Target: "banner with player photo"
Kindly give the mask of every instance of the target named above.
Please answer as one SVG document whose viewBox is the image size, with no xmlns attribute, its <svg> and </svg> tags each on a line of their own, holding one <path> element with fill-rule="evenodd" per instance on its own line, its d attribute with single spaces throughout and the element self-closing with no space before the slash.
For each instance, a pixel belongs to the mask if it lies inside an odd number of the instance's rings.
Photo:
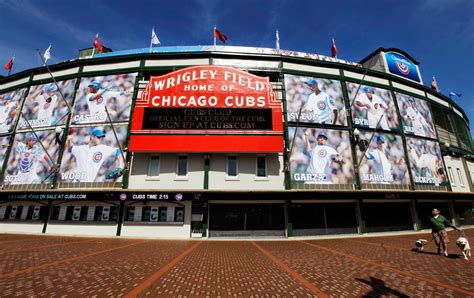
<svg viewBox="0 0 474 298">
<path fill-rule="evenodd" d="M 289 126 L 290 146 L 292 150 L 290 157 L 290 170 L 292 182 L 310 184 L 354 184 L 354 173 L 352 157 L 349 134 L 347 131 L 342 131 L 331 129 L 297 128 Z"/>
<path fill-rule="evenodd" d="M 392 134 L 379 133 L 375 133 L 371 141 L 373 131 L 361 131 L 356 145 L 357 163 L 360 162 L 359 169 L 360 178 L 362 183 L 381 184 L 402 184 L 406 185 L 410 184 L 403 146 L 403 142 L 401 136 L 397 136 Z"/>
<path fill-rule="evenodd" d="M 19 114 L 19 109 L 21 106 L 24 95 L 26 91 L 26 88 L 22 88 L 4 94 L 0 94 L 0 133 L 6 133 L 12 131 L 16 120 Z"/>
<path fill-rule="evenodd" d="M 33 132 L 21 133 L 17 133 L 14 139 L 13 146 L 10 153 L 6 170 L 4 176 L 3 184 L 50 184 L 55 176 L 55 170 L 54 166 L 57 162 L 59 146 L 56 141 L 56 134 L 54 130 L 44 130 L 42 131 L 36 131 L 36 136 Z"/>
<path fill-rule="evenodd" d="M 347 88 L 349 100 L 351 104 L 352 116 L 354 125 L 361 127 L 376 128 L 387 130 L 400 127 L 397 114 L 395 104 L 390 91 L 380 88 L 365 85 L 361 85 L 358 93 L 359 84 L 350 82 L 347 82 Z M 357 92 L 357 98 L 355 96 Z"/>
<path fill-rule="evenodd" d="M 53 83 L 31 86 L 29 92 L 22 110 L 23 115 L 20 119 L 19 125 L 19 129 L 29 129 L 30 126 L 34 128 L 60 125 L 65 124 L 69 110 L 68 105 L 72 107 L 72 103 L 76 79 L 64 81 L 59 81 L 57 85 Z M 65 98 L 61 97 L 61 93 Z"/>
<path fill-rule="evenodd" d="M 99 126 L 77 127 L 70 128 L 69 133 L 64 152 L 59 173 L 58 181 L 63 182 L 120 182 L 122 179 L 121 175 L 123 171 L 125 163 L 126 153 L 122 154 L 118 145 L 111 126 Z M 127 135 L 127 125 L 114 125 L 115 131 L 122 149 L 125 143 Z"/>
<path fill-rule="evenodd" d="M 435 141 L 429 141 L 429 140 L 407 137 L 407 148 L 413 179 L 415 184 L 429 184 L 438 186 L 448 181 L 446 175 L 444 168 L 444 165 L 439 144 Z"/>
<path fill-rule="evenodd" d="M 436 134 L 432 117 L 429 105 L 426 101 L 410 96 L 400 93 L 395 93 L 397 100 L 400 113 L 402 120 L 403 128 L 405 133 L 414 134 L 420 136 L 432 138 L 436 138 Z"/>
<path fill-rule="evenodd" d="M 285 85 L 288 116 L 288 121 L 293 122 L 298 122 L 298 118 L 300 123 L 315 123 L 322 124 L 343 125 L 347 125 L 346 114 L 342 90 L 341 81 L 322 78 L 311 77 L 291 75 L 285 75 Z"/>
<path fill-rule="evenodd" d="M 0 172 L 1 170 L 3 165 L 5 161 L 5 155 L 10 143 L 11 136 L 9 135 L 5 136 L 0 137 Z"/>
<path fill-rule="evenodd" d="M 73 116 L 71 122 L 73 124 L 100 123 L 104 123 L 109 122 L 106 111 L 107 110 L 110 116 L 112 122 L 119 122 L 128 121 L 130 117 L 132 99 L 135 80 L 137 73 L 82 78 L 75 100 Z"/>
</svg>

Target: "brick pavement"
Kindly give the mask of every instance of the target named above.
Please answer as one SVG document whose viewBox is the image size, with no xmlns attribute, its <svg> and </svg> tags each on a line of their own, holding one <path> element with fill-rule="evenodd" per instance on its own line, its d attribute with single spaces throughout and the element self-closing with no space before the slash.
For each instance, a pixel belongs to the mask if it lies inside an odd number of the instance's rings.
<svg viewBox="0 0 474 298">
<path fill-rule="evenodd" d="M 2 297 L 13 296 L 73 297 L 82 296 L 139 296 L 194 297 L 199 296 L 218 297 L 241 296 L 264 297 L 276 296 L 285 297 L 308 297 L 329 295 L 334 297 L 375 296 L 474 297 L 474 259 L 467 261 L 459 257 L 459 252 L 454 243 L 459 233 L 450 231 L 449 257 L 436 255 L 434 243 L 429 244 L 424 253 L 412 251 L 417 238 L 431 239 L 430 234 L 423 233 L 381 237 L 356 237 L 343 239 L 258 241 L 181 241 L 138 239 L 61 237 L 49 236 L 0 234 L 0 292 Z M 465 232 L 473 245 L 474 228 Z"/>
</svg>

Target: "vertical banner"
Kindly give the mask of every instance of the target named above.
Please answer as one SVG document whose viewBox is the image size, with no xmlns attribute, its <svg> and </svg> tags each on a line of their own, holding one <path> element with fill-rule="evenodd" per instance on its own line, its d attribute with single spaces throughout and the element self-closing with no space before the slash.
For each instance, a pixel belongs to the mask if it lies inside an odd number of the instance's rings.
<svg viewBox="0 0 474 298">
<path fill-rule="evenodd" d="M 14 140 L 12 150 L 11 149 L 3 184 L 47 184 L 51 183 L 55 175 L 54 166 L 57 162 L 59 146 L 55 140 L 55 130 L 45 130 L 35 132 L 39 139 L 32 133 L 16 133 Z M 40 141 L 44 145 L 41 147 Z M 46 152 L 43 148 L 44 147 L 48 151 Z"/>
<path fill-rule="evenodd" d="M 94 126 L 92 127 L 76 127 L 70 129 L 63 156 L 60 170 L 58 180 L 62 182 L 120 182 L 123 178 L 114 176 L 114 171 L 117 172 L 123 169 L 125 162 L 123 158 L 111 127 Z M 114 125 L 117 137 L 122 147 L 124 146 L 127 133 L 127 125 Z"/>
<path fill-rule="evenodd" d="M 431 141 L 417 138 L 407 137 L 407 149 L 414 181 L 417 184 L 428 184 L 438 186 L 448 181 L 447 179 L 442 158 L 441 151 L 439 145 L 436 141 Z"/>
<path fill-rule="evenodd" d="M 22 111 L 24 116 L 20 121 L 19 126 L 20 129 L 28 129 L 30 125 L 32 128 L 60 125 L 65 124 L 68 113 L 69 112 L 68 103 L 71 107 L 76 80 L 76 79 L 58 82 L 59 90 L 55 83 L 53 83 L 31 86 Z M 64 101 L 60 94 L 64 95 Z"/>
<path fill-rule="evenodd" d="M 5 136 L 0 137 L 0 168 L 1 170 L 5 161 L 5 155 L 7 150 L 10 143 L 11 136 L 9 135 Z"/>
<path fill-rule="evenodd" d="M 71 124 L 100 123 L 108 122 L 105 106 L 110 114 L 112 122 L 121 122 L 128 121 L 130 116 L 133 91 L 136 73 L 82 78 L 79 88 L 77 92 Z"/>
<path fill-rule="evenodd" d="M 396 93 L 396 96 L 402 120 L 404 132 L 410 134 L 414 134 L 420 136 L 432 138 L 436 138 L 436 135 L 433 121 L 429 105 L 426 101 L 410 96 L 400 93 Z"/>
<path fill-rule="evenodd" d="M 352 157 L 349 134 L 347 131 L 342 131 L 330 129 L 323 129 L 301 128 L 289 127 L 289 134 L 291 139 L 294 134 L 295 136 L 290 145 L 292 149 L 290 157 L 290 171 L 293 182 L 309 184 L 353 184 L 354 180 L 354 174 Z"/>
<path fill-rule="evenodd" d="M 363 160 L 359 166 L 359 174 L 362 183 L 381 184 L 402 184 L 409 185 L 409 180 L 408 173 L 403 146 L 402 137 L 390 134 L 376 133 L 370 142 L 372 131 L 361 131 L 358 143 L 356 147 L 357 153 L 357 161 Z"/>
<path fill-rule="evenodd" d="M 353 122 L 357 126 L 362 127 L 375 128 L 379 122 L 378 129 L 389 130 L 393 128 L 398 128 L 399 124 L 394 101 L 390 91 L 383 89 L 370 86 L 361 85 L 356 99 L 355 97 L 359 84 L 347 82 L 347 87 L 349 99 L 351 105 Z"/>
<path fill-rule="evenodd" d="M 285 85 L 288 116 L 288 121 L 292 122 L 296 122 L 309 123 L 340 125 L 347 125 L 346 112 L 341 85 L 341 81 L 328 79 L 291 75 L 285 75 Z"/>
<path fill-rule="evenodd" d="M 4 94 L 0 94 L 0 133 L 4 133 L 12 131 L 16 120 L 19 114 L 19 109 L 22 103 L 23 98 L 26 90 L 26 88 L 21 88 L 23 89 L 18 89 Z"/>
</svg>

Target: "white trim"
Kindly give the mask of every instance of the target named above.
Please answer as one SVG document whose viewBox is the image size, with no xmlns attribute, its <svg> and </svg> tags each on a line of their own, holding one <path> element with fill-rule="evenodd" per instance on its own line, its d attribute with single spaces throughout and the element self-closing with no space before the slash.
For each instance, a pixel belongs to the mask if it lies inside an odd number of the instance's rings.
<svg viewBox="0 0 474 298">
<path fill-rule="evenodd" d="M 425 92 L 421 90 L 400 84 L 396 82 L 392 82 L 393 87 L 398 89 L 407 91 L 421 96 L 425 97 Z"/>
<path fill-rule="evenodd" d="M 184 59 L 156 60 L 146 60 L 145 63 L 145 67 L 152 67 L 171 66 L 186 66 L 205 65 L 209 65 L 209 59 L 205 58 L 200 58 L 202 59 Z"/>
<path fill-rule="evenodd" d="M 15 81 L 11 82 L 1 85 L 0 86 L 0 90 L 2 90 L 19 85 L 26 83 L 28 83 L 29 79 L 29 77 L 28 77 Z"/>
<path fill-rule="evenodd" d="M 432 95 L 429 93 L 427 93 L 427 97 L 432 100 L 444 106 L 449 108 L 449 103 L 442 99 Z"/>
<path fill-rule="evenodd" d="M 464 119 L 464 117 L 462 113 L 454 107 L 453 106 L 453 111 L 457 114 L 462 118 Z"/>
<path fill-rule="evenodd" d="M 106 64 L 94 65 L 84 66 L 83 71 L 83 73 L 88 72 L 100 71 L 111 70 L 125 69 L 134 68 L 138 68 L 140 65 L 140 61 L 134 61 L 130 62 L 116 63 L 110 64 Z"/>
<path fill-rule="evenodd" d="M 51 73 L 51 74 L 49 72 L 35 75 L 33 78 L 33 81 L 43 80 L 46 79 L 50 79 L 52 74 L 53 75 L 55 79 L 60 77 L 63 76 L 74 74 L 75 74 L 79 71 L 79 67 L 74 68 L 60 71 L 52 72 Z"/>
<path fill-rule="evenodd" d="M 286 70 L 290 70 L 303 71 L 307 72 L 323 74 L 340 75 L 339 68 L 334 69 L 330 68 L 318 67 L 314 66 L 310 66 L 302 64 L 297 64 L 293 63 L 283 62 L 283 69 Z"/>
<path fill-rule="evenodd" d="M 251 60 L 229 59 L 221 59 L 217 58 L 219 59 L 213 59 L 213 62 L 212 60 L 213 65 L 226 66 L 231 66 L 241 68 L 258 68 L 273 69 L 278 70 L 279 65 L 279 61 L 265 61 Z"/>
<path fill-rule="evenodd" d="M 388 80 L 366 75 L 363 82 L 362 82 L 364 85 L 364 82 L 371 82 L 384 85 L 389 86 L 389 82 Z M 355 79 L 360 80 L 364 77 L 363 76 L 362 74 L 346 71 L 343 71 L 343 75 L 346 77 L 354 78 Z"/>
</svg>

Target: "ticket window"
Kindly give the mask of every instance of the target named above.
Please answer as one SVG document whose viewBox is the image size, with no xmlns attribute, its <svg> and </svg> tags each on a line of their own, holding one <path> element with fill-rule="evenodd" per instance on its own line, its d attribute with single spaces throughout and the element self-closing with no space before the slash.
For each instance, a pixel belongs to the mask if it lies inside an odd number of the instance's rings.
<svg viewBox="0 0 474 298">
<path fill-rule="evenodd" d="M 80 206 L 77 206 L 73 208 L 73 212 L 72 219 L 74 221 L 78 221 L 80 220 L 81 208 Z"/>
<path fill-rule="evenodd" d="M 167 207 L 160 207 L 158 208 L 159 216 L 159 221 L 162 222 L 166 222 L 167 220 Z"/>
<path fill-rule="evenodd" d="M 78 220 L 83 221 L 87 221 L 87 218 L 89 210 L 89 206 L 82 206 L 80 210 L 80 216 L 79 214 L 80 219 Z"/>
<path fill-rule="evenodd" d="M 26 219 L 28 220 L 32 220 L 33 218 L 33 214 L 35 207 L 36 206 L 28 206 Z"/>
<path fill-rule="evenodd" d="M 149 220 L 150 222 L 151 211 L 151 207 L 149 206 L 144 206 L 142 209 L 142 221 L 148 222 Z"/>
<path fill-rule="evenodd" d="M 40 219 L 40 215 L 42 210 L 42 206 L 29 206 L 27 212 L 26 220 L 36 220 Z"/>
<path fill-rule="evenodd" d="M 3 214 L 3 219 L 9 219 L 11 212 L 12 207 L 13 206 L 10 205 L 6 206 L 6 209 L 4 215 Z"/>
<path fill-rule="evenodd" d="M 21 217 L 21 211 L 19 207 L 23 207 L 21 206 L 12 206 L 10 214 L 9 219 L 17 219 L 17 218 L 18 213 Z"/>
<path fill-rule="evenodd" d="M 103 206 L 102 212 L 101 221 L 109 221 L 110 215 L 110 208 L 109 206 L 105 206 L 104 208 Z"/>
<path fill-rule="evenodd" d="M 126 219 L 124 220 L 129 221 L 134 221 L 135 215 L 135 206 L 131 205 L 133 206 L 127 206 L 126 209 Z"/>
<path fill-rule="evenodd" d="M 76 208 L 80 208 L 81 207 L 67 206 L 66 209 L 66 213 L 65 220 L 78 220 L 78 218 L 76 219 L 74 219 L 75 211 Z M 80 213 L 80 210 L 79 211 Z"/>
<path fill-rule="evenodd" d="M 58 220 L 59 218 L 59 217 L 61 206 L 54 206 L 51 214 L 51 219 L 54 220 Z"/>
<path fill-rule="evenodd" d="M 94 221 L 101 221 L 102 219 L 103 208 L 105 207 L 102 206 L 97 206 L 95 207 L 94 216 Z"/>
<path fill-rule="evenodd" d="M 177 222 L 184 222 L 184 208 L 182 207 L 177 207 L 175 208 L 175 212 L 174 221 Z"/>
<path fill-rule="evenodd" d="M 159 221 L 158 220 L 159 208 L 157 207 L 152 207 L 150 213 L 150 221 L 155 222 Z"/>
</svg>

